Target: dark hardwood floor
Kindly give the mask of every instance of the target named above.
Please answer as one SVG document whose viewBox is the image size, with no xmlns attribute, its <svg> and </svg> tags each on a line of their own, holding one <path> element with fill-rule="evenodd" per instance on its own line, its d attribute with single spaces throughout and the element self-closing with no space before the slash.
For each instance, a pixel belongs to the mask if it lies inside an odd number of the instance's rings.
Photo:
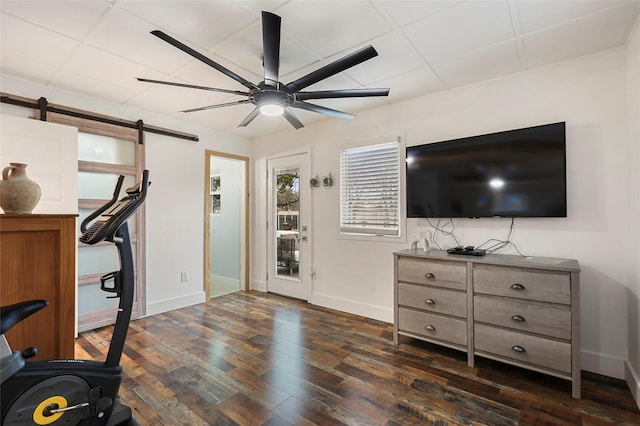
<svg viewBox="0 0 640 426">
<path fill-rule="evenodd" d="M 452 425 L 464 424 L 505 425 L 587 425 L 640 424 L 640 412 L 624 382 L 583 372 L 582 400 L 571 399 L 570 382 L 487 360 L 477 358 L 476 368 L 467 367 L 466 354 L 408 339 L 395 347 L 392 341 L 392 325 L 319 307 L 271 294 L 250 292 L 232 294 L 214 299 L 207 303 L 162 314 L 132 322 L 123 359 L 124 377 L 120 395 L 143 425 Z M 108 328 L 82 333 L 76 342 L 76 358 L 104 359 L 112 329 Z"/>
</svg>

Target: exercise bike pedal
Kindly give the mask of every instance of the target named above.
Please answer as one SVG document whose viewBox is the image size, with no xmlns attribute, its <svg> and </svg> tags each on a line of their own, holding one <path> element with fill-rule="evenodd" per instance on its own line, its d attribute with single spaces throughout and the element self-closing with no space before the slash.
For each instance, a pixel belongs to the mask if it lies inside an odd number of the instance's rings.
<svg viewBox="0 0 640 426">
<path fill-rule="evenodd" d="M 35 347 L 32 346 L 25 349 L 21 352 L 23 359 L 28 359 L 32 358 L 36 356 L 38 351 L 36 347 Z"/>
</svg>

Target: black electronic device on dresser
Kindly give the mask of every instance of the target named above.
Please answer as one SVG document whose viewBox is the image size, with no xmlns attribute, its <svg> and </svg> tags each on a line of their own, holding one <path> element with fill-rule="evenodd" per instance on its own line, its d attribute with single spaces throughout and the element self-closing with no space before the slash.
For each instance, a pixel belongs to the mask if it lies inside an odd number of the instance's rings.
<svg viewBox="0 0 640 426">
<path fill-rule="evenodd" d="M 471 256 L 483 256 L 486 254 L 486 250 L 481 249 L 477 249 L 473 246 L 465 246 L 467 247 L 460 246 L 447 249 L 447 253 L 451 254 L 455 254 Z"/>
</svg>

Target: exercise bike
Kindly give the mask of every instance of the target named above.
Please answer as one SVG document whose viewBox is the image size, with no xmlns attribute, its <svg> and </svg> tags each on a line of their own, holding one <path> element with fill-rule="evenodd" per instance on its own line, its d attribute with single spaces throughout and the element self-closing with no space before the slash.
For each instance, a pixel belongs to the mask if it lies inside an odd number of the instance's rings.
<svg viewBox="0 0 640 426">
<path fill-rule="evenodd" d="M 122 367 L 119 365 L 130 321 L 134 296 L 134 266 L 127 220 L 145 200 L 149 184 L 148 178 L 149 172 L 145 170 L 139 183 L 126 190 L 126 195 L 118 200 L 124 177 L 119 177 L 112 199 L 85 219 L 81 225 L 81 242 L 92 245 L 105 240 L 114 243 L 118 249 L 120 270 L 107 274 L 101 278 L 101 289 L 119 298 L 119 307 L 108 352 L 104 362 L 88 360 L 24 361 L 35 354 L 35 348 L 29 348 L 23 352 L 11 350 L 4 335 L 13 326 L 46 306 L 48 301 L 40 300 L 27 301 L 0 308 L 0 376 L 1 426 L 40 425 L 93 425 L 97 426 L 140 425 L 133 415 L 131 409 L 119 401 L 118 392 L 122 378 Z"/>
</svg>

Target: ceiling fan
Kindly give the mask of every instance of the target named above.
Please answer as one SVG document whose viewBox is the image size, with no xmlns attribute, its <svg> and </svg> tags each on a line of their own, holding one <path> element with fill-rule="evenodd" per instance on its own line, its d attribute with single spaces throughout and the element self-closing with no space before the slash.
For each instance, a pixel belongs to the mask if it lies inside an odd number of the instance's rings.
<svg viewBox="0 0 640 426">
<path fill-rule="evenodd" d="M 282 84 L 279 80 L 281 17 L 272 13 L 262 11 L 263 54 L 264 80 L 256 85 L 161 31 L 155 30 L 150 33 L 219 71 L 246 87 L 247 91 L 230 90 L 142 78 L 138 81 L 212 91 L 246 97 L 237 101 L 184 110 L 182 112 L 186 113 L 242 104 L 252 104 L 256 107 L 237 127 L 245 127 L 260 114 L 274 116 L 283 115 L 292 126 L 297 129 L 305 127 L 289 108 L 296 108 L 314 112 L 337 118 L 350 120 L 356 117 L 349 113 L 306 102 L 307 100 L 337 98 L 387 96 L 390 89 L 358 89 L 315 91 L 301 91 L 309 86 L 379 55 L 372 46 L 365 47 L 320 68 L 287 84 Z"/>
</svg>

